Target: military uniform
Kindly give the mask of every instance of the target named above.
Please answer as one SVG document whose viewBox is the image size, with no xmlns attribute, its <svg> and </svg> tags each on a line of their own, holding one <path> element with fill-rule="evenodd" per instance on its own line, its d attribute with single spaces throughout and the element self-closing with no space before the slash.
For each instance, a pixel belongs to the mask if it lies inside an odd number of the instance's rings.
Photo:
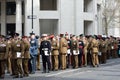
<svg viewBox="0 0 120 80">
<path fill-rule="evenodd" d="M 33 74 L 35 74 L 36 70 L 36 65 L 38 52 L 38 41 L 34 36 L 36 35 L 34 34 L 31 35 L 30 46 L 30 56 L 31 56 L 30 60 L 31 64 L 30 63 L 31 69 L 30 73 Z"/>
<path fill-rule="evenodd" d="M 28 62 L 30 58 L 30 52 L 29 51 L 30 45 L 29 41 L 23 41 L 24 47 L 23 46 L 24 53 L 23 64 L 24 76 L 29 76 L 28 66 Z"/>
<path fill-rule="evenodd" d="M 16 73 L 15 76 L 16 74 L 15 78 L 21 77 L 22 79 L 23 75 L 23 69 L 22 62 L 22 58 L 24 58 L 24 45 L 21 40 L 14 40 L 16 41 L 12 42 L 12 56 L 14 57 L 12 57 L 14 60 L 14 66 L 13 67 L 16 72 Z M 20 76 L 19 77 L 19 75 L 20 75 Z"/>
<path fill-rule="evenodd" d="M 66 57 L 68 46 L 67 40 L 66 39 L 62 37 L 60 40 L 60 56 L 61 60 L 60 58 L 61 62 L 61 66 L 62 70 L 66 69 Z"/>
<path fill-rule="evenodd" d="M 58 61 L 59 49 L 59 45 L 58 41 L 52 41 L 52 54 L 53 58 L 52 56 L 52 62 L 53 70 L 58 70 L 58 66 L 59 62 Z"/>
<path fill-rule="evenodd" d="M 87 66 L 87 57 L 88 49 L 87 51 L 88 47 L 88 41 L 86 40 L 82 41 L 84 42 L 84 51 L 83 52 L 85 57 L 84 60 L 84 65 Z"/>
<path fill-rule="evenodd" d="M 87 64 L 92 64 L 92 60 L 91 53 L 91 38 L 89 36 L 88 41 L 88 46 L 87 51 L 88 49 L 87 60 Z"/>
<path fill-rule="evenodd" d="M 84 44 L 82 40 L 78 40 L 79 46 L 79 50 L 78 59 L 78 63 L 79 67 L 82 67 L 83 65 L 83 54 Z"/>
<path fill-rule="evenodd" d="M 115 54 L 114 52 L 114 57 L 117 58 L 118 56 L 117 52 L 118 50 L 118 43 L 119 43 L 115 38 L 114 45 L 115 50 L 114 48 L 114 50 Z"/>
<path fill-rule="evenodd" d="M 7 43 L 4 41 L 0 41 L 0 78 L 4 78 L 5 72 L 5 66 L 8 55 L 9 48 Z"/>
<path fill-rule="evenodd" d="M 91 48 L 92 54 L 91 52 L 92 56 L 92 62 L 94 68 L 96 65 L 99 66 L 98 54 L 99 50 L 98 51 L 99 46 L 98 41 L 95 39 L 93 39 L 91 43 Z"/>
<path fill-rule="evenodd" d="M 7 64 L 7 71 L 8 73 L 12 73 L 11 64 L 11 41 L 8 40 L 7 43 L 9 48 L 8 51 L 9 49 L 8 53 Z"/>
<path fill-rule="evenodd" d="M 51 69 L 50 57 L 51 47 L 51 43 L 47 40 L 43 40 L 41 43 L 40 48 L 40 52 L 42 56 L 43 68 L 43 73 L 46 73 L 46 62 L 47 64 L 48 72 L 47 70 L 48 74 Z"/>
<path fill-rule="evenodd" d="M 101 53 L 102 49 L 102 45 L 101 47 L 102 43 L 102 38 L 100 38 L 99 41 L 99 50 L 98 55 L 99 63 L 102 63 L 102 51 Z"/>
<path fill-rule="evenodd" d="M 40 60 L 40 52 L 38 48 L 38 50 L 37 61 L 37 70 L 40 70 L 41 69 Z M 40 42 L 43 40 L 39 40 L 38 44 L 39 42 L 39 46 L 40 46 Z"/>
<path fill-rule="evenodd" d="M 40 60 L 40 53 L 38 49 L 37 61 L 37 70 L 40 70 L 41 69 Z"/>
<path fill-rule="evenodd" d="M 68 44 L 67 57 L 67 68 L 69 68 L 71 63 L 71 51 L 70 53 L 71 45 L 71 40 L 69 39 L 67 39 Z"/>
<path fill-rule="evenodd" d="M 78 47 L 79 47 L 78 42 L 77 40 L 72 40 L 71 43 L 71 51 L 73 58 L 73 63 L 72 64 L 73 68 L 78 68 L 78 50 L 79 52 Z"/>
<path fill-rule="evenodd" d="M 101 47 L 101 54 L 102 52 L 101 59 L 101 63 L 106 63 L 106 58 L 107 46 L 106 41 L 102 40 L 100 45 Z"/>
<path fill-rule="evenodd" d="M 11 73 L 12 76 L 17 75 L 16 66 L 17 68 L 16 60 L 15 56 L 17 55 L 13 52 L 12 46 L 13 44 L 12 43 L 14 43 L 14 39 L 12 39 L 11 41 L 11 63 L 12 75 Z"/>
<path fill-rule="evenodd" d="M 111 45 L 110 40 L 108 39 L 106 40 L 107 44 L 107 59 L 111 58 L 110 57 Z"/>
<path fill-rule="evenodd" d="M 115 58 L 115 47 L 114 46 L 115 42 L 113 38 L 110 40 L 111 44 L 111 57 L 114 58 Z"/>
</svg>

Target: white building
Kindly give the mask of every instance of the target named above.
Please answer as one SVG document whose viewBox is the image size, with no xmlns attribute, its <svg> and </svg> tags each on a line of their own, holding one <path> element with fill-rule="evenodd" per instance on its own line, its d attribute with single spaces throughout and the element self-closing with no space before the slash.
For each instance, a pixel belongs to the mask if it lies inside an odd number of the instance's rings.
<svg viewBox="0 0 120 80">
<path fill-rule="evenodd" d="M 0 8 L 1 20 L 0 19 L 1 26 L 0 28 L 1 34 L 7 34 L 15 32 L 21 33 L 19 34 L 24 35 L 29 35 L 29 33 L 33 31 L 35 33 L 38 35 L 43 34 L 41 33 L 58 34 L 67 32 L 69 33 L 78 35 L 82 33 L 87 34 L 98 34 L 102 33 L 100 31 L 101 29 L 97 27 L 99 26 L 100 28 L 100 22 L 98 26 L 98 19 L 99 21 L 97 14 L 98 16 L 97 10 L 98 12 L 97 5 L 97 0 L 33 0 L 33 22 L 33 30 L 32 27 L 32 5 L 32 0 L 0 0 L 0 4 L 1 4 Z"/>
</svg>

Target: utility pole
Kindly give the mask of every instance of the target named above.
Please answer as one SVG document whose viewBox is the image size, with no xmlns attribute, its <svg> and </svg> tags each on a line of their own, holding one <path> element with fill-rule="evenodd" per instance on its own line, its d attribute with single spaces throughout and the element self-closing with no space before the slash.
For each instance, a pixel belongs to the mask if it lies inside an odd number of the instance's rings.
<svg viewBox="0 0 120 80">
<path fill-rule="evenodd" d="M 33 0 L 32 1 L 32 11 L 31 11 L 32 13 L 31 17 L 32 15 L 32 20 L 31 18 L 32 22 L 32 34 L 33 32 L 33 27 L 34 29 L 33 22 Z"/>
</svg>

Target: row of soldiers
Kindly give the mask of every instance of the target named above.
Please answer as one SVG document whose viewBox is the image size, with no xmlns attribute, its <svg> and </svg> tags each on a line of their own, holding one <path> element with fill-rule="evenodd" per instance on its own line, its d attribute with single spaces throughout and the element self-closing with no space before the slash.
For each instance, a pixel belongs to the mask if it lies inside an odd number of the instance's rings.
<svg viewBox="0 0 120 80">
<path fill-rule="evenodd" d="M 18 33 L 15 33 L 13 37 L 9 36 L 6 36 L 6 37 L 2 35 L 0 37 L 0 69 L 1 67 L 0 72 L 0 78 L 4 79 L 5 75 L 5 71 L 7 67 L 7 72 L 11 74 L 11 76 L 13 76 L 15 78 L 20 78 L 18 77 L 22 78 L 23 76 L 27 76 L 29 75 L 28 62 L 31 57 L 30 58 L 30 53 L 29 51 L 30 47 L 30 43 L 27 37 L 25 36 L 22 37 L 22 39 L 20 38 Z"/>
<path fill-rule="evenodd" d="M 118 39 L 111 36 L 112 37 L 103 37 L 99 35 L 99 36 L 93 35 L 95 36 L 85 36 L 81 34 L 82 35 L 77 36 L 73 35 L 69 37 L 69 35 L 67 34 L 61 34 L 58 36 L 51 35 L 49 36 L 46 34 L 44 34 L 40 37 L 42 38 L 35 37 L 35 35 L 33 32 L 30 37 L 24 36 L 23 35 L 22 39 L 20 38 L 18 33 L 15 33 L 14 37 L 6 36 L 7 37 L 1 36 L 0 39 L 0 78 L 4 78 L 5 74 L 5 69 L 7 66 L 7 71 L 10 72 L 13 77 L 16 78 L 28 77 L 29 75 L 29 73 L 34 74 L 37 69 L 40 70 L 40 54 L 42 57 L 43 73 L 49 72 L 51 70 L 56 71 L 60 69 L 64 70 L 71 67 L 75 69 L 81 67 L 86 66 L 89 64 L 90 64 L 94 67 L 98 67 L 99 65 L 99 63 L 106 63 L 106 60 L 112 57 L 113 58 L 114 58 L 118 57 L 117 52 L 119 48 L 118 43 L 119 45 Z M 47 66 L 46 68 L 46 64 L 47 62 Z M 36 63 L 37 61 L 37 65 Z"/>
<path fill-rule="evenodd" d="M 67 68 L 71 67 L 75 69 L 81 67 L 85 66 L 86 67 L 88 63 L 92 65 L 94 67 L 99 67 L 99 63 L 106 63 L 106 60 L 110 58 L 117 58 L 118 56 L 117 51 L 118 53 L 118 48 L 119 40 L 117 38 L 110 36 L 112 37 L 103 37 L 100 35 L 89 36 L 85 36 L 82 34 L 79 36 L 72 35 L 69 39 L 68 33 L 67 35 L 66 33 L 65 38 L 63 34 L 60 34 L 60 37 L 56 36 L 50 36 L 44 35 L 42 38 L 40 48 L 40 52 L 42 56 L 43 66 L 43 71 L 45 74 L 46 70 L 46 62 L 48 65 L 48 73 L 51 68 L 53 69 L 51 70 L 57 71 L 59 69 L 65 70 Z M 46 53 L 47 50 L 47 55 Z"/>
</svg>

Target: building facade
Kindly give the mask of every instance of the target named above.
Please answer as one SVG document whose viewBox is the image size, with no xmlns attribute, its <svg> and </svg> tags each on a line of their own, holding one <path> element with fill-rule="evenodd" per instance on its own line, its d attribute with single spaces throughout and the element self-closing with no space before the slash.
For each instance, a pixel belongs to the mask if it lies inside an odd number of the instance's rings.
<svg viewBox="0 0 120 80">
<path fill-rule="evenodd" d="M 97 0 L 33 0 L 33 3 L 32 3 L 32 0 L 0 0 L 0 15 L 1 13 L 0 19 L 1 17 L 0 24 L 0 32 L 5 35 L 7 34 L 11 34 L 15 32 L 17 32 L 21 34 L 22 35 L 27 35 L 27 36 L 33 31 L 35 34 L 40 35 L 43 33 L 54 34 L 66 33 L 67 32 L 70 34 L 77 34 L 75 35 L 84 34 L 102 34 L 101 29 L 98 13 L 98 4 Z M 33 18 L 32 15 L 32 5 L 33 4 Z M 32 17 L 33 19 L 33 27 L 32 24 Z M 98 24 L 99 22 L 99 26 Z"/>
</svg>

